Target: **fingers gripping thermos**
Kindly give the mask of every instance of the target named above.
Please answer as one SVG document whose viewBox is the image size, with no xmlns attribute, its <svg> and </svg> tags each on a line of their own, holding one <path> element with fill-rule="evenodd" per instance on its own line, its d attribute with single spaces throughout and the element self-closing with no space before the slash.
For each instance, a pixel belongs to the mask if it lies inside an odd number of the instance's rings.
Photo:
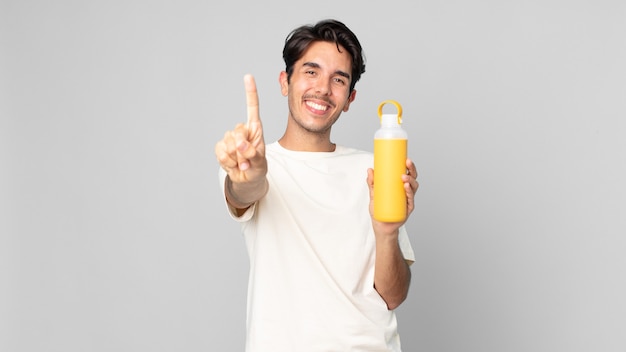
<svg viewBox="0 0 626 352">
<path fill-rule="evenodd" d="M 402 106 L 394 100 L 385 100 L 378 106 L 378 115 L 382 125 L 374 134 L 374 218 L 379 221 L 386 222 L 396 222 L 405 221 L 407 214 L 407 198 L 402 179 L 402 175 L 406 173 L 407 147 L 408 136 L 405 130 L 401 128 L 402 118 Z M 383 114 L 383 106 L 387 104 L 393 104 L 397 109 L 397 114 Z"/>
</svg>

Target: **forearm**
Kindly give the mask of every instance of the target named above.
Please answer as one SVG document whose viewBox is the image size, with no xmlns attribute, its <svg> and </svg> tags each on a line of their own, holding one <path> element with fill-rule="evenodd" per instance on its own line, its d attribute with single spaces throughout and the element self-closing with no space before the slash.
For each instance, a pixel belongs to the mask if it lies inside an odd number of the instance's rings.
<svg viewBox="0 0 626 352">
<path fill-rule="evenodd" d="M 376 257 L 375 266 L 374 287 L 387 304 L 388 309 L 392 310 L 398 307 L 407 297 L 410 284 L 411 274 L 409 266 L 403 256 L 399 246 L 397 233 L 391 236 L 377 236 L 376 241 Z"/>
<path fill-rule="evenodd" d="M 245 209 L 263 197 L 268 192 L 269 186 L 266 176 L 255 182 L 235 183 L 232 182 L 229 176 L 226 176 L 224 190 L 226 199 L 231 206 L 238 209 Z"/>
</svg>

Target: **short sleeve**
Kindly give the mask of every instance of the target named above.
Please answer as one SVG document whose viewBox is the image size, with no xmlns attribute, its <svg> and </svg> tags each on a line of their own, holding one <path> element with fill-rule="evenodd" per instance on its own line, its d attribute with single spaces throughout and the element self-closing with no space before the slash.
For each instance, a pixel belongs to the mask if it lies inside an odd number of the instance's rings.
<svg viewBox="0 0 626 352">
<path fill-rule="evenodd" d="M 415 256 L 405 227 L 404 225 L 400 227 L 399 232 L 398 239 L 400 248 L 403 255 L 404 259 L 408 261 L 412 264 L 415 260 Z"/>
</svg>

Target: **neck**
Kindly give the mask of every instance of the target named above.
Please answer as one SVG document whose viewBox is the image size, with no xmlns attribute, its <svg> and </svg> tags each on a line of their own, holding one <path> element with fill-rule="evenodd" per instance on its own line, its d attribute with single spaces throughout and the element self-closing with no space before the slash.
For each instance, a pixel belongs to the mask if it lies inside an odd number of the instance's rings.
<svg viewBox="0 0 626 352">
<path fill-rule="evenodd" d="M 336 145 L 329 140 L 329 138 L 321 138 L 317 139 L 307 138 L 298 138 L 289 136 L 286 134 L 278 140 L 278 141 L 283 148 L 294 151 L 319 152 L 332 152 L 336 150 Z"/>
<path fill-rule="evenodd" d="M 326 128 L 322 128 L 318 131 L 314 131 L 306 128 L 299 124 L 290 116 L 283 136 L 279 140 L 279 142 L 283 148 L 294 151 L 319 152 L 334 152 L 336 145 L 330 141 L 331 130 L 331 126 L 327 126 Z"/>
</svg>

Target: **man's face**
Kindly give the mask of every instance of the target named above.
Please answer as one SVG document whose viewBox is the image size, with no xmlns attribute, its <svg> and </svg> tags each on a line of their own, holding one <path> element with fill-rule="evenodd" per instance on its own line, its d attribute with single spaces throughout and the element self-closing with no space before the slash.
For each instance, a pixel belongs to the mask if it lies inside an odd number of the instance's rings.
<svg viewBox="0 0 626 352">
<path fill-rule="evenodd" d="M 282 94 L 288 97 L 290 119 L 305 131 L 313 133 L 324 133 L 329 132 L 331 127 L 343 111 L 347 111 L 355 96 L 355 91 L 350 92 L 351 74 L 351 58 L 347 51 L 341 46 L 339 51 L 335 43 L 327 42 L 313 42 L 301 58 L 294 64 L 293 72 L 288 83 L 286 72 L 282 72 L 280 78 Z"/>
</svg>

